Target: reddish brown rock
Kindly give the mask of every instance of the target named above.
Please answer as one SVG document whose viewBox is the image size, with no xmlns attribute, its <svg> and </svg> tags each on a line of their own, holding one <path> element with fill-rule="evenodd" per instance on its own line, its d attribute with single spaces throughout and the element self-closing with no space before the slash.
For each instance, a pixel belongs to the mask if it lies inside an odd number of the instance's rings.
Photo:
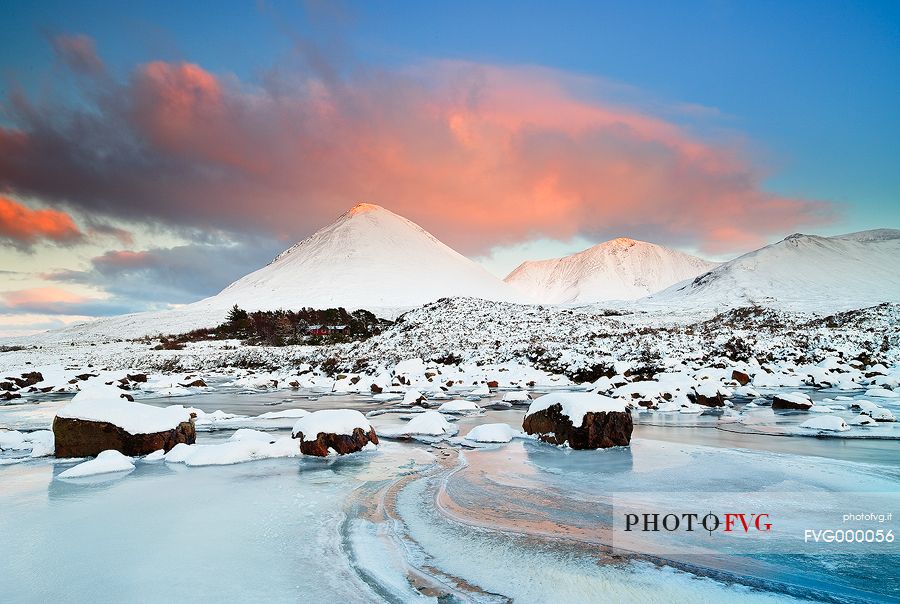
<svg viewBox="0 0 900 604">
<path fill-rule="evenodd" d="M 814 404 L 809 400 L 794 400 L 777 395 L 775 395 L 772 404 L 772 409 L 799 410 L 808 410 Z"/>
<path fill-rule="evenodd" d="M 367 432 L 361 428 L 355 428 L 352 435 L 327 433 L 319 433 L 315 440 L 308 440 L 302 432 L 293 436 L 300 439 L 300 449 L 303 454 L 323 457 L 327 456 L 330 448 L 342 455 L 360 451 L 370 442 L 377 445 L 379 441 L 373 427 Z"/>
<path fill-rule="evenodd" d="M 200 379 L 196 379 L 188 383 L 180 384 L 180 386 L 185 387 L 208 387 L 204 380 Z"/>
<path fill-rule="evenodd" d="M 18 388 L 26 388 L 44 380 L 44 378 L 40 372 L 30 372 L 21 374 L 21 377 L 9 377 L 6 379 L 12 380 Z M 11 388 L 5 388 L 8 390 Z"/>
<path fill-rule="evenodd" d="M 499 383 L 495 380 L 492 380 L 487 382 L 487 386 L 490 388 L 495 389 L 499 387 Z"/>
<path fill-rule="evenodd" d="M 383 389 L 379 386 L 373 383 L 370 388 L 371 392 L 374 394 L 379 394 L 383 392 Z"/>
<path fill-rule="evenodd" d="M 715 396 L 708 396 L 694 392 L 688 393 L 688 397 L 693 403 L 704 406 L 711 407 L 723 407 L 725 403 L 722 394 L 717 392 Z"/>
<path fill-rule="evenodd" d="M 751 380 L 750 376 L 746 373 L 738 370 L 733 370 L 732 373 L 731 379 L 737 382 L 743 386 L 748 384 Z"/>
<path fill-rule="evenodd" d="M 526 416 L 523 422 L 523 430 L 529 434 L 536 434 L 542 441 L 558 445 L 566 443 L 573 449 L 593 449 L 629 445 L 633 427 L 633 420 L 630 411 L 596 412 L 589 412 L 585 414 L 582 424 L 576 427 L 568 416 L 563 414 L 561 404 L 557 403 L 547 408 Z"/>
<path fill-rule="evenodd" d="M 145 455 L 161 449 L 168 451 L 179 443 L 194 444 L 196 439 L 195 429 L 193 421 L 182 422 L 172 429 L 161 432 L 145 434 L 132 434 L 111 423 L 67 418 L 55 417 L 52 426 L 55 439 L 55 457 L 80 457 L 95 456 L 105 450 L 114 449 L 128 456 L 136 456 Z"/>
</svg>

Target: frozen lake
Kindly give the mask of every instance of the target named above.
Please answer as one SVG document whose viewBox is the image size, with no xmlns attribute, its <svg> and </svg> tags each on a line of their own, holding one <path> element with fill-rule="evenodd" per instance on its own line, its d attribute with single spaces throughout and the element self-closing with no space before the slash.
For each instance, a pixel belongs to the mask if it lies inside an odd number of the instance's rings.
<svg viewBox="0 0 900 604">
<path fill-rule="evenodd" d="M 446 443 L 383 441 L 377 450 L 335 459 L 271 459 L 225 466 L 191 467 L 165 462 L 137 462 L 135 471 L 67 481 L 53 478 L 72 464 L 44 458 L 0 465 L 0 533 L 5 547 L 0 562 L 0 593 L 3 601 L 67 601 L 112 602 L 180 597 L 192 601 L 407 601 L 544 602 L 549 600 L 589 602 L 776 601 L 804 598 L 845 602 L 890 600 L 900 598 L 900 557 L 896 546 L 834 553 L 800 545 L 757 549 L 710 540 L 700 549 L 676 539 L 670 551 L 656 552 L 639 536 L 624 542 L 612 530 L 616 505 L 651 500 L 663 511 L 722 509 L 738 499 L 747 511 L 772 513 L 782 531 L 803 530 L 803 520 L 817 523 L 823 510 L 851 511 L 865 502 L 896 507 L 900 492 L 900 447 L 895 439 L 786 437 L 772 429 L 734 432 L 718 414 L 680 418 L 640 417 L 631 447 L 598 451 L 570 451 L 526 440 L 477 449 Z M 311 401 L 308 393 L 216 393 L 152 402 L 255 415 L 271 410 L 353 407 L 366 411 L 386 407 L 355 396 L 325 396 Z M 0 407 L 0 425 L 25 429 L 46 428 L 63 399 Z M 457 420 L 462 435 L 479 423 L 505 422 L 519 429 L 524 411 L 512 409 Z M 227 440 L 232 428 L 198 433 L 198 444 Z M 402 423 L 395 413 L 372 417 L 376 430 Z M 289 421 L 272 432 L 286 435 Z M 775 424 L 794 421 L 786 413 Z"/>
</svg>

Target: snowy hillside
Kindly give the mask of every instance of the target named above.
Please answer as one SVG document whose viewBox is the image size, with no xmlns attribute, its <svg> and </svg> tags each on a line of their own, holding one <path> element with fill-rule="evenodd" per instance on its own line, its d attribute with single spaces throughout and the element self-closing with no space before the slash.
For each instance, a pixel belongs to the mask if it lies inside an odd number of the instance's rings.
<svg viewBox="0 0 900 604">
<path fill-rule="evenodd" d="M 505 281 L 524 294 L 542 303 L 592 302 L 612 300 L 634 300 L 660 291 L 676 283 L 693 278 L 713 268 L 716 264 L 684 253 L 657 245 L 625 238 L 618 238 L 594 246 L 581 252 L 562 258 L 524 262 L 506 277 Z"/>
<path fill-rule="evenodd" d="M 236 281 L 215 296 L 169 311 L 125 315 L 74 326 L 60 331 L 29 337 L 32 341 L 95 338 L 130 338 L 156 334 L 178 333 L 220 324 L 234 303 L 249 311 L 260 310 L 345 307 L 350 310 L 364 308 L 385 316 L 395 316 L 401 311 L 445 297 L 467 296 L 499 301 L 511 301 L 521 297 L 515 290 L 472 261 L 447 246 L 416 224 L 377 205 L 359 204 L 340 216 L 338 220 L 288 249 L 266 266 Z"/>
<path fill-rule="evenodd" d="M 645 305 L 661 307 L 695 307 L 734 306 L 750 304 L 817 312 L 830 312 L 874 305 L 879 303 L 900 301 L 900 230 L 880 229 L 831 237 L 797 234 L 732 260 L 685 284 L 678 284 L 648 299 Z"/>
</svg>

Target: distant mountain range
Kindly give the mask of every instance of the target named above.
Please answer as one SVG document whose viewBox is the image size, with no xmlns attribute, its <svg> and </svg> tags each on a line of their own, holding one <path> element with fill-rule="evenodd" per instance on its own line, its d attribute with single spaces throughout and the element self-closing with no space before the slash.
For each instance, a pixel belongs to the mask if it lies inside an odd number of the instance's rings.
<svg viewBox="0 0 900 604">
<path fill-rule="evenodd" d="M 878 229 L 830 237 L 796 234 L 725 263 L 687 282 L 675 285 L 647 299 L 647 304 L 662 306 L 712 306 L 729 307 L 752 304 L 796 310 L 819 312 L 865 307 L 888 301 L 900 302 L 900 230 Z"/>
<path fill-rule="evenodd" d="M 659 245 L 623 238 L 611 240 L 564 258 L 523 262 L 503 282 L 417 225 L 375 204 L 358 204 L 331 224 L 286 250 L 266 266 L 232 283 L 217 295 L 172 310 L 111 317 L 31 337 L 35 341 L 131 338 L 163 333 L 179 333 L 223 323 L 229 309 L 236 304 L 248 311 L 259 310 L 344 307 L 350 310 L 365 308 L 388 318 L 442 297 L 471 297 L 503 302 L 558 304 L 586 304 L 612 301 L 650 312 L 680 309 L 710 309 L 758 304 L 788 309 L 826 312 L 874 305 L 884 301 L 900 302 L 900 231 L 883 229 L 830 237 L 797 234 L 720 265 Z"/>
</svg>

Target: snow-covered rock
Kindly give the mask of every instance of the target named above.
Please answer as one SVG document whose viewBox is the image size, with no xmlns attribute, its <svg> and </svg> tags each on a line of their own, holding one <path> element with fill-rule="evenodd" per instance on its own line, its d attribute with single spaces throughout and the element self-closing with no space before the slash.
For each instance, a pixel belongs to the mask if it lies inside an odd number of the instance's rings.
<svg viewBox="0 0 900 604">
<path fill-rule="evenodd" d="M 135 469 L 134 463 L 131 457 L 128 457 L 116 450 L 106 450 L 101 452 L 93 459 L 79 464 L 60 473 L 57 478 L 63 479 L 78 478 L 95 475 L 119 472 L 129 472 Z"/>
<path fill-rule="evenodd" d="M 574 449 L 593 449 L 629 445 L 633 426 L 631 413 L 624 402 L 590 392 L 559 392 L 542 396 L 532 402 L 523 420 L 523 428 L 526 433 L 537 435 L 539 439 L 552 444 L 567 445 Z"/>
<path fill-rule="evenodd" d="M 93 380 L 85 384 L 84 389 L 75 395 L 70 403 L 61 408 L 57 413 L 57 418 L 73 419 L 96 422 L 105 422 L 123 429 L 131 434 L 149 434 L 169 430 L 183 422 L 189 422 L 191 418 L 189 410 L 183 407 L 173 406 L 163 408 L 129 401 L 123 398 L 124 392 L 116 387 L 93 383 Z"/>
<path fill-rule="evenodd" d="M 304 454 L 325 457 L 332 451 L 338 454 L 346 454 L 362 450 L 370 443 L 377 445 L 379 441 L 374 430 L 364 415 L 358 411 L 347 409 L 318 410 L 298 420 L 292 429 L 292 437 L 300 440 L 300 449 Z"/>
<path fill-rule="evenodd" d="M 56 457 L 80 457 L 97 455 L 102 451 L 113 449 L 130 456 L 145 455 L 162 448 L 167 451 L 179 443 L 193 443 L 195 439 L 195 428 L 189 410 L 178 406 L 162 408 L 134 402 L 121 398 L 121 392 L 118 388 L 101 384 L 88 383 L 70 402 L 59 410 L 53 422 Z"/>
<path fill-rule="evenodd" d="M 777 394 L 773 397 L 772 408 L 775 409 L 798 410 L 807 410 L 811 408 L 813 404 L 808 395 L 797 392 L 791 393 L 781 393 Z"/>
<path fill-rule="evenodd" d="M 884 388 L 870 388 L 865 392 L 865 396 L 880 398 L 900 398 L 900 393 Z"/>
<path fill-rule="evenodd" d="M 512 403 L 519 403 L 530 402 L 531 398 L 528 391 L 512 391 L 504 393 L 501 401 Z"/>
<path fill-rule="evenodd" d="M 849 430 L 850 428 L 842 418 L 835 416 L 821 416 L 809 419 L 801 423 L 799 427 L 804 429 L 822 431 L 833 431 L 837 432 Z"/>
<path fill-rule="evenodd" d="M 481 407 L 474 401 L 462 400 L 454 400 L 442 403 L 437 410 L 442 413 L 464 415 L 478 413 L 481 411 Z"/>
<path fill-rule="evenodd" d="M 520 434 L 520 433 L 504 423 L 492 423 L 479 425 L 471 429 L 465 437 L 466 440 L 482 443 L 507 443 Z"/>
<path fill-rule="evenodd" d="M 416 415 L 406 424 L 401 427 L 381 430 L 381 436 L 391 438 L 402 438 L 416 436 L 427 436 L 431 437 L 454 436 L 458 431 L 458 427 L 447 420 L 441 412 L 430 410 Z"/>
</svg>

